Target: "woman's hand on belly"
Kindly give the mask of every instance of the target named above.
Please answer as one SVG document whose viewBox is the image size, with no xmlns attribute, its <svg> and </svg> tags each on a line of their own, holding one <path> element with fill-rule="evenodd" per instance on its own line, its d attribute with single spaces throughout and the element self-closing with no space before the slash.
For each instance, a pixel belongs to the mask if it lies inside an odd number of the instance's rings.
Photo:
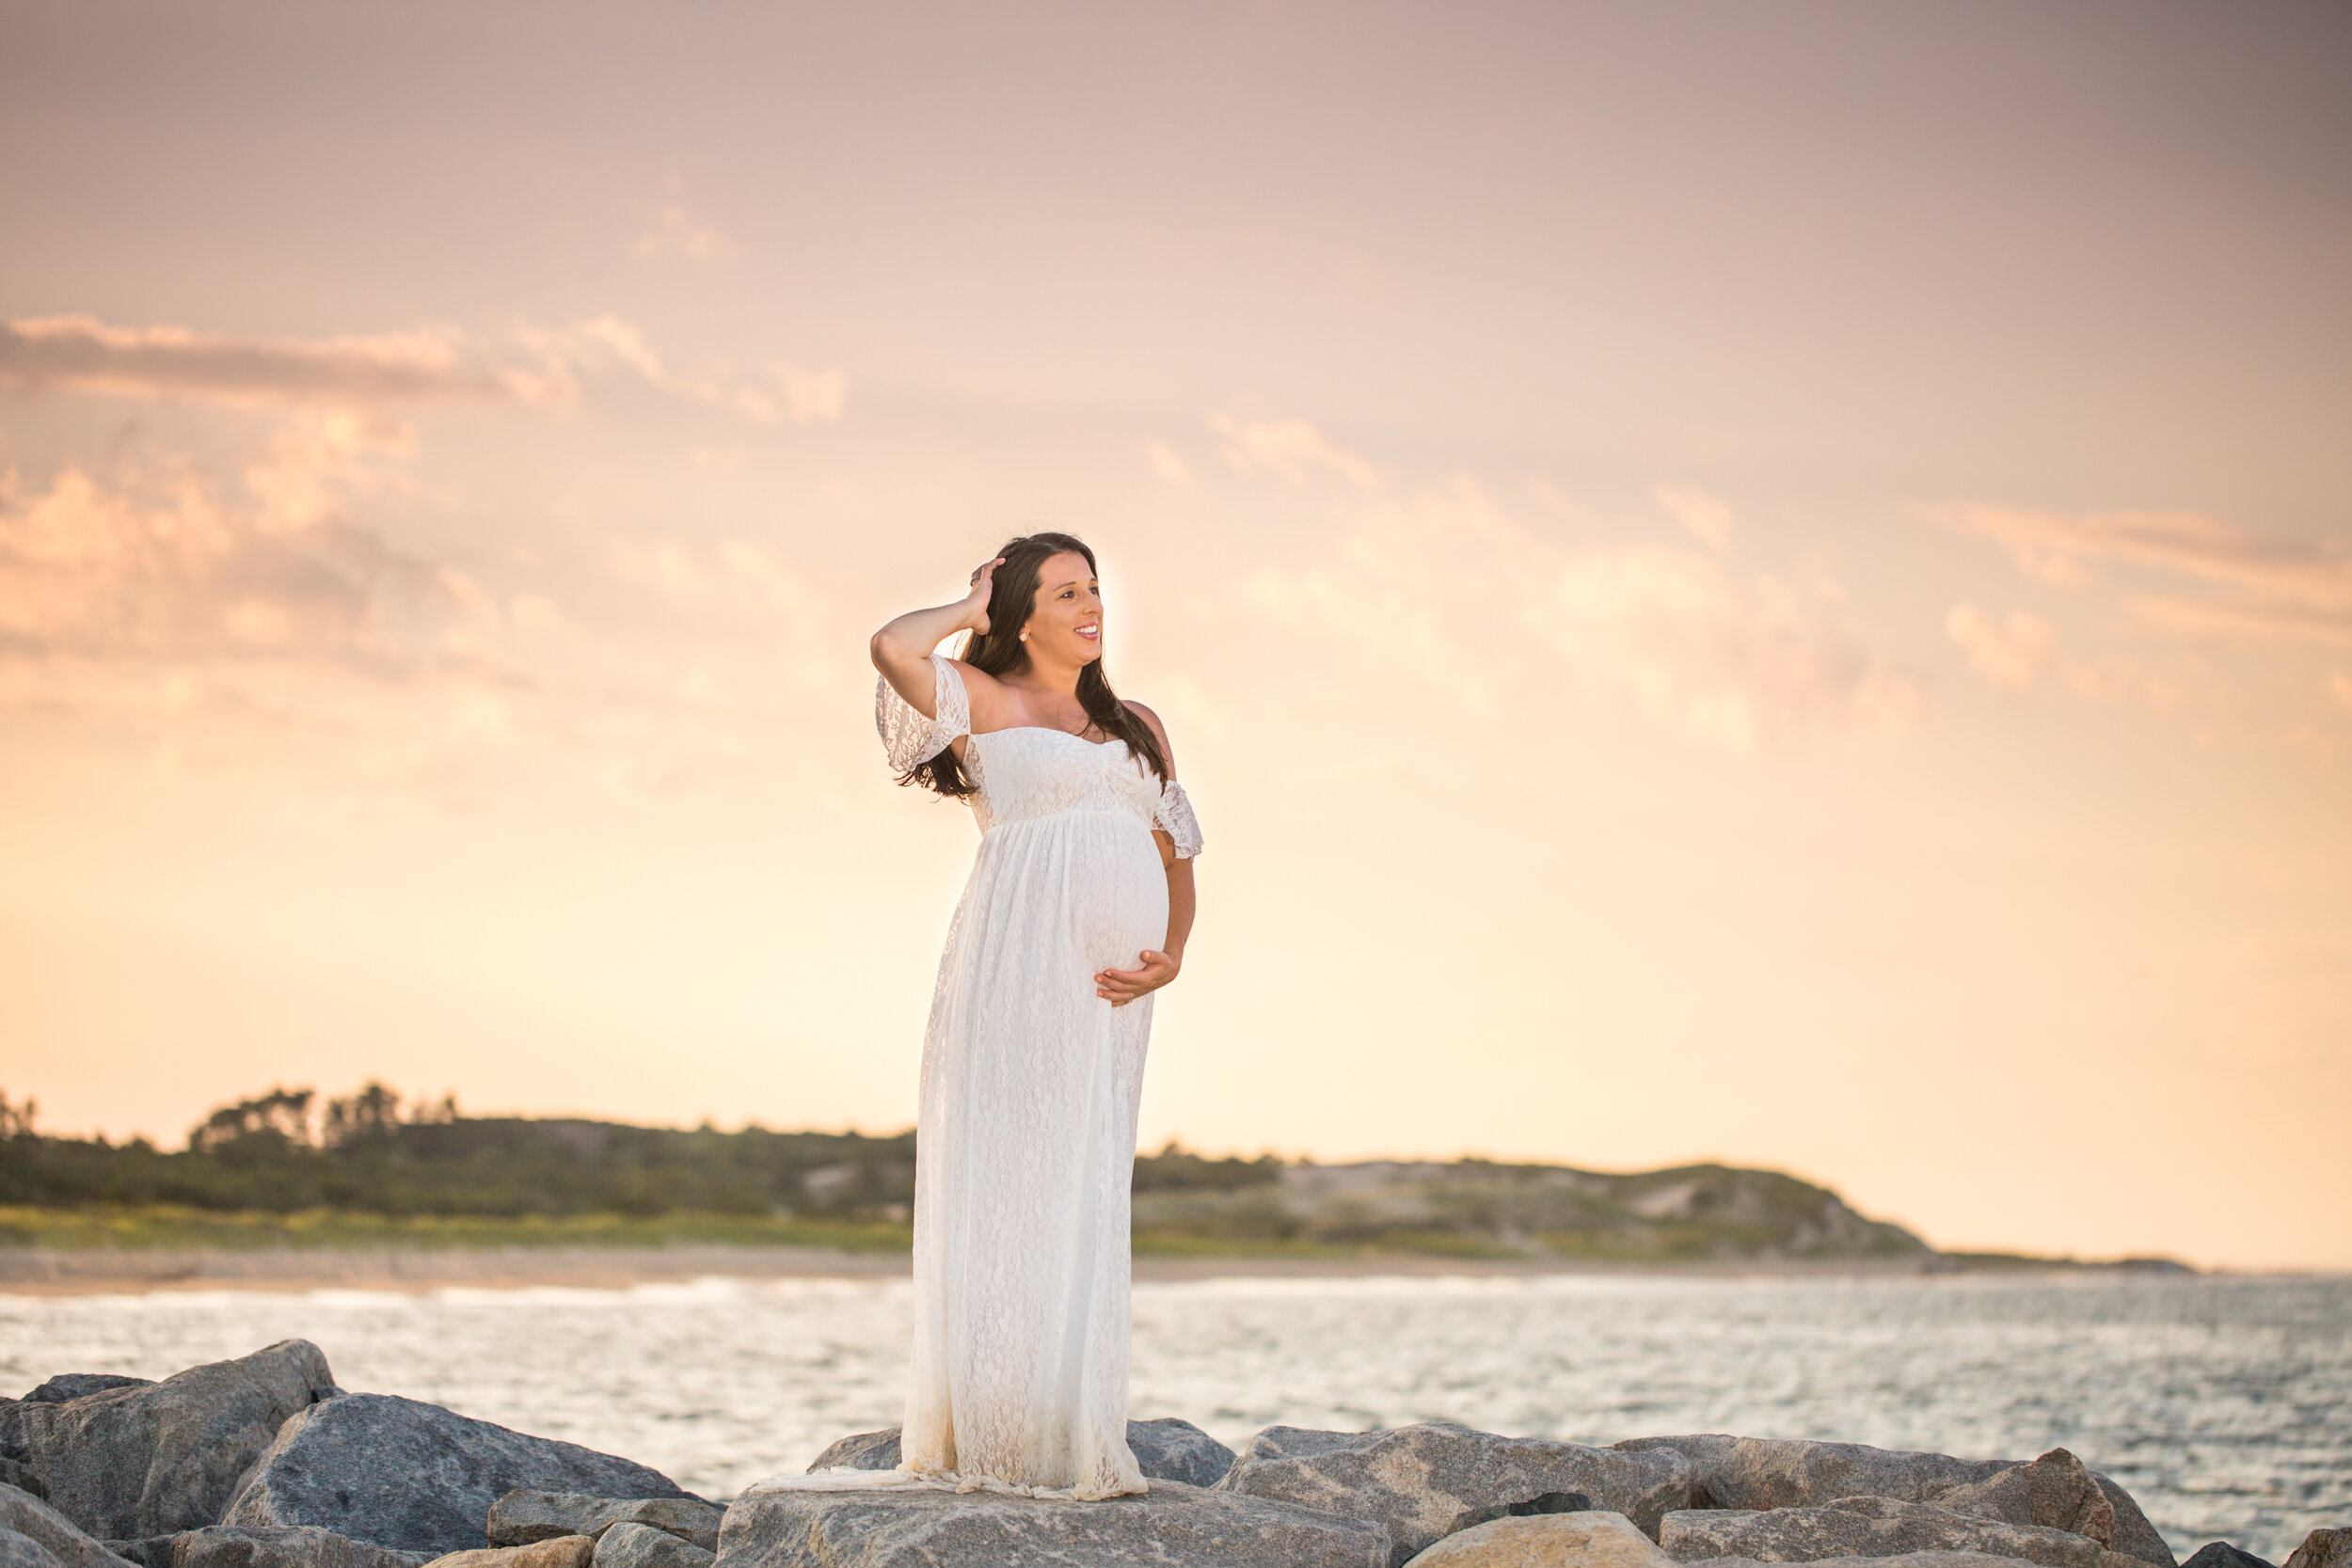
<svg viewBox="0 0 2352 1568">
<path fill-rule="evenodd" d="M 1141 967 L 1131 970 L 1106 969 L 1094 975 L 1098 997 L 1110 1000 L 1115 1007 L 1124 1006 L 1171 982 L 1181 971 L 1181 956 L 1159 951 L 1146 950 L 1140 954 Z"/>
</svg>

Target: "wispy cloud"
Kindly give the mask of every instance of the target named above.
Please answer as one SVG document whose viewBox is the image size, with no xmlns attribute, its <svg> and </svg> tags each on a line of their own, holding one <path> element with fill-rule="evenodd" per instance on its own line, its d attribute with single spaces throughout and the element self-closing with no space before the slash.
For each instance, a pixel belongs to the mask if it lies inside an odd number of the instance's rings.
<svg viewBox="0 0 2352 1568">
<path fill-rule="evenodd" d="M 1144 453 L 1146 465 L 1157 479 L 1171 484 L 1185 485 L 1192 482 L 1191 468 L 1174 451 L 1162 441 L 1152 440 L 1146 443 Z"/>
<path fill-rule="evenodd" d="M 174 473 L 152 484 L 110 486 L 69 467 L 41 494 L 22 497 L 13 472 L 0 488 L 0 705 L 96 714 L 191 708 L 209 695 L 250 714 L 326 716 L 344 706 L 354 687 L 408 684 L 436 674 L 495 686 L 512 683 L 492 644 L 497 611 L 479 585 L 459 572 L 402 551 L 322 501 L 323 495 L 368 488 L 362 442 L 335 421 L 321 421 L 278 443 L 248 474 L 249 502 L 228 502 L 194 477 Z"/>
<path fill-rule="evenodd" d="M 2047 622 L 2021 611 L 2012 611 L 2003 620 L 1996 620 L 1970 602 L 1954 606 L 1946 617 L 1947 631 L 1978 673 L 1995 685 L 2012 690 L 2026 689 L 2053 667 L 2058 657 L 2058 644 L 2057 634 Z"/>
<path fill-rule="evenodd" d="M 404 476 L 383 467 L 362 420 L 309 414 L 283 428 L 232 493 L 179 470 L 109 483 L 72 467 L 28 495 L 12 473 L 0 478 L 0 710 L 38 711 L 137 732 L 182 758 L 224 764 L 282 758 L 356 780 L 447 794 L 493 767 L 579 764 L 624 794 L 669 790 L 732 767 L 777 728 L 777 704 L 803 690 L 838 700 L 843 639 L 823 595 L 787 555 L 757 541 L 732 538 L 707 551 L 671 540 L 612 541 L 607 573 L 660 612 L 653 622 L 602 593 L 599 624 L 584 624 L 546 582 L 499 585 L 399 546 L 353 516 L 353 502 L 400 489 Z"/>
<path fill-rule="evenodd" d="M 1631 544 L 1574 554 L 1559 563 L 1528 610 L 1530 621 L 1588 690 L 1622 700 L 1653 726 L 1690 743 L 1735 753 L 1754 752 L 1799 729 L 1813 726 L 1877 731 L 1907 725 L 1918 708 L 1915 688 L 1897 671 L 1864 648 L 1787 585 L 1768 577 L 1738 578 L 1712 559 L 1684 548 Z"/>
<path fill-rule="evenodd" d="M 360 406 L 469 401 L 536 403 L 561 401 L 572 392 L 559 367 L 499 364 L 476 353 L 456 334 L 418 332 L 296 340 L 241 337 L 165 325 L 137 328 L 106 325 L 87 316 L 72 315 L 0 322 L 0 383 L 30 390 L 59 388 L 125 396 L 177 396 L 236 404 L 320 404 Z"/>
<path fill-rule="evenodd" d="M 1735 527 L 1735 518 L 1728 505 L 1714 496 L 1695 488 L 1660 484 L 1654 492 L 1658 503 L 1679 521 L 1695 537 L 1714 550 L 1727 547 Z"/>
<path fill-rule="evenodd" d="M 847 381 L 839 371 L 814 372 L 781 363 L 771 363 L 761 374 L 729 379 L 683 373 L 667 365 L 639 328 L 617 317 L 608 315 L 582 322 L 558 333 L 532 334 L 530 341 L 555 363 L 589 369 L 607 356 L 630 370 L 659 390 L 714 407 L 730 409 L 758 422 L 820 422 L 838 420 L 846 409 Z"/>
<path fill-rule="evenodd" d="M 1295 485 L 1303 485 L 1317 469 L 1334 474 L 1363 489 L 1377 484 L 1376 473 L 1368 462 L 1330 442 L 1312 424 L 1301 420 L 1247 422 L 1220 413 L 1211 418 L 1210 426 L 1225 438 L 1224 454 L 1229 464 L 1240 472 L 1263 471 L 1277 474 Z"/>
<path fill-rule="evenodd" d="M 699 262 L 722 260 L 733 254 L 734 245 L 719 230 L 690 215 L 682 203 L 679 179 L 673 173 L 665 180 L 666 195 L 651 227 L 640 234 L 631 246 L 632 255 L 644 261 L 670 254 Z"/>
<path fill-rule="evenodd" d="M 2339 546 L 2264 533 L 2194 513 L 2073 513 L 1973 506 L 1932 509 L 1929 515 L 1945 526 L 1995 541 L 2031 577 L 2063 588 L 2087 585 L 2100 567 L 2131 568 L 2207 590 L 2188 597 L 2175 592 L 2130 594 L 2127 603 L 2143 623 L 2162 632 L 2197 637 L 2241 637 L 2341 644 L 2352 642 L 2352 552 Z"/>
<path fill-rule="evenodd" d="M 1822 605 L 1771 577 L 1737 577 L 1714 557 L 1693 548 L 1641 543 L 1565 547 L 1525 530 L 1478 483 L 1460 477 L 1445 487 L 1346 499 L 1333 513 L 1338 534 L 1314 560 L 1294 569 L 1260 568 L 1246 584 L 1252 605 L 1323 640 L 1344 639 L 1362 656 L 1391 660 L 1399 679 L 1421 678 L 1486 711 L 1570 698 L 1628 711 L 1652 730 L 1698 748 L 1742 755 L 1767 749 L 1804 730 L 1887 731 L 1909 723 L 1919 706 L 1915 684 L 1844 631 Z"/>
<path fill-rule="evenodd" d="M 831 421 L 843 417 L 849 389 L 843 373 L 772 362 L 749 374 L 692 374 L 668 364 L 638 327 L 608 314 L 555 330 L 521 327 L 506 344 L 491 344 L 452 330 L 299 339 L 272 339 L 201 332 L 171 325 L 127 328 L 83 316 L 24 318 L 0 323 L 0 384 L 27 391 L 62 389 L 118 396 L 183 399 L 225 404 L 377 409 L 467 402 L 520 404 L 573 404 L 596 378 L 624 371 L 666 394 L 726 410 L 760 423 Z"/>
</svg>

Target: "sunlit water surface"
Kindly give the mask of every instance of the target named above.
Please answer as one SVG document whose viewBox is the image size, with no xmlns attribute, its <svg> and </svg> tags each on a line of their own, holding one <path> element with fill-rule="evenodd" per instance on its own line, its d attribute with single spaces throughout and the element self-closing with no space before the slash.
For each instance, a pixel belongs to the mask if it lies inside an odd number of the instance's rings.
<svg viewBox="0 0 2352 1568">
<path fill-rule="evenodd" d="M 1232 1445 L 1269 1423 L 1353 1430 L 1444 1418 L 1489 1431 L 1605 1443 L 1630 1436 L 1701 1432 L 1839 1439 L 1976 1456 L 2025 1456 L 2063 1445 L 2128 1486 L 2180 1552 L 2220 1537 L 2280 1562 L 2309 1528 L 2352 1523 L 2352 1279 L 1831 1280 L 1564 1276 L 1539 1279 L 1219 1280 L 1136 1287 L 1132 1412 L 1185 1417 Z M 767 1472 L 804 1466 L 833 1437 L 897 1421 L 911 1326 L 904 1282 L 712 1280 L 630 1288 L 182 1293 L 59 1298 L 0 1296 L 0 1389 L 18 1391 L 57 1370 L 116 1370 L 153 1377 L 298 1335 L 323 1346 L 343 1387 L 406 1394 L 504 1425 L 634 1457 L 706 1495 L 725 1497 Z"/>
</svg>

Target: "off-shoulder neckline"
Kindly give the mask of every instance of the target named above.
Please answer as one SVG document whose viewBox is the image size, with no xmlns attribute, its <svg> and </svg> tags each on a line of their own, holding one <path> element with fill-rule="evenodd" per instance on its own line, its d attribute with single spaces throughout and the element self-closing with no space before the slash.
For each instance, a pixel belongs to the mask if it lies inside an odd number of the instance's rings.
<svg viewBox="0 0 2352 1568">
<path fill-rule="evenodd" d="M 1059 729 L 1056 726 L 1035 725 L 1004 726 L 985 732 L 977 731 L 968 732 L 969 738 L 977 738 L 987 736 L 1020 731 L 1039 731 L 1065 736 L 1083 744 L 1099 749 L 1114 745 L 1127 745 L 1125 741 L 1116 738 L 1100 742 L 1089 742 L 1079 734 Z"/>
</svg>

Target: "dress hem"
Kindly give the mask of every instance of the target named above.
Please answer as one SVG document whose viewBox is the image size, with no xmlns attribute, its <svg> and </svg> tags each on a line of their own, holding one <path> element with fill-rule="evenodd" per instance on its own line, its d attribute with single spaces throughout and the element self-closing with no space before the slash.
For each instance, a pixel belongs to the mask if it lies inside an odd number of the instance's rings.
<svg viewBox="0 0 2352 1568">
<path fill-rule="evenodd" d="M 915 1471 L 903 1466 L 889 1471 L 836 1466 L 804 1473 L 781 1472 L 754 1483 L 743 1490 L 742 1498 L 787 1492 L 903 1491 L 908 1490 L 939 1491 L 961 1494 L 984 1492 L 1061 1501 L 1096 1501 L 1148 1493 L 1148 1481 L 1132 1487 L 1106 1489 L 1080 1486 L 1055 1488 L 951 1471 Z"/>
</svg>

